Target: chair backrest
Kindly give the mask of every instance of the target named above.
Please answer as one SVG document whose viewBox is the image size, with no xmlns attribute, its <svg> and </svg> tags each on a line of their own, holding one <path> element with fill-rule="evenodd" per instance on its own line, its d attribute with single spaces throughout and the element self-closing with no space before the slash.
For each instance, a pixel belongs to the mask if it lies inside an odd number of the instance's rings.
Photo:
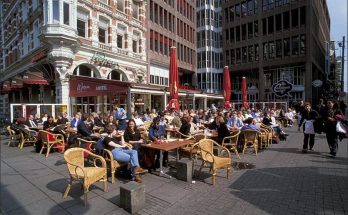
<svg viewBox="0 0 348 215">
<path fill-rule="evenodd" d="M 81 148 L 71 148 L 64 152 L 64 158 L 67 163 L 68 169 L 70 173 L 71 174 L 75 175 L 76 167 L 77 166 L 85 167 L 84 166 L 84 152 L 85 150 Z"/>
<path fill-rule="evenodd" d="M 10 128 L 12 127 L 8 126 L 7 125 L 6 129 L 9 134 L 11 137 L 15 135 L 15 131 Z"/>
<path fill-rule="evenodd" d="M 193 136 L 193 137 L 196 143 L 197 142 L 198 142 L 205 138 L 205 135 L 203 134 L 196 134 L 194 135 Z"/>
<path fill-rule="evenodd" d="M 200 152 L 201 156 L 203 160 L 209 162 L 213 162 L 213 148 L 214 144 L 213 140 L 209 139 L 203 139 L 199 142 Z"/>
<path fill-rule="evenodd" d="M 242 131 L 242 132 L 244 139 L 245 142 L 249 142 L 254 143 L 257 139 L 259 132 L 255 130 L 246 130 Z"/>
<path fill-rule="evenodd" d="M 224 138 L 222 142 L 222 146 L 225 146 L 225 144 L 228 145 L 235 144 L 235 146 L 238 142 L 238 140 L 240 133 L 239 129 L 238 131 L 232 133 L 234 134 L 230 136 Z"/>
<path fill-rule="evenodd" d="M 145 121 L 144 124 L 144 128 L 147 132 L 150 127 L 152 123 L 151 121 Z"/>
</svg>

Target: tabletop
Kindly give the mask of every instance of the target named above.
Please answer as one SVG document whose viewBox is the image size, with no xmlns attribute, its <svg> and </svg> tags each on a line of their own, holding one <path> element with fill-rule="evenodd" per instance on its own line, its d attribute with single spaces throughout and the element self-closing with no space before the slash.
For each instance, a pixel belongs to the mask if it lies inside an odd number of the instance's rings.
<svg viewBox="0 0 348 215">
<path fill-rule="evenodd" d="M 169 151 L 186 145 L 193 144 L 194 142 L 194 140 L 190 140 L 192 139 L 188 140 L 176 140 L 169 142 L 165 142 L 161 144 L 149 143 L 151 144 L 142 144 L 141 146 L 143 147 L 155 149 L 165 151 Z"/>
</svg>

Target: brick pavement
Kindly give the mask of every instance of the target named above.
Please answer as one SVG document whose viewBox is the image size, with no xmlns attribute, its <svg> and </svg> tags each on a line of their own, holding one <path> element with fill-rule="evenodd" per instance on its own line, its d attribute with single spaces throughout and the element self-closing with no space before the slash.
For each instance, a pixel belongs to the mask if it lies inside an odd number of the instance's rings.
<svg viewBox="0 0 348 215">
<path fill-rule="evenodd" d="M 290 135 L 287 141 L 272 145 L 255 156 L 250 150 L 246 154 L 241 156 L 241 161 L 233 157 L 233 162 L 246 162 L 256 166 L 252 169 L 232 169 L 231 177 L 226 180 L 224 169 L 218 172 L 217 182 L 215 186 L 210 185 L 211 180 L 207 167 L 194 184 L 191 184 L 173 179 L 161 178 L 155 175 L 148 174 L 143 177 L 146 190 L 146 207 L 137 214 L 201 214 L 294 214 L 348 214 L 348 141 L 340 142 L 338 156 L 333 159 L 328 154 L 328 148 L 324 135 L 316 135 L 315 153 L 302 154 L 301 150 L 303 134 L 293 128 L 286 130 Z M 92 187 L 88 195 L 88 207 L 83 206 L 83 193 L 79 185 L 74 184 L 67 199 L 61 197 L 67 185 L 68 174 L 62 154 L 52 153 L 48 158 L 33 152 L 33 147 L 25 147 L 22 151 L 15 147 L 9 147 L 2 136 L 1 147 L 1 197 L 0 206 L 4 214 L 108 214 L 129 214 L 119 207 L 119 186 L 128 181 L 118 178 L 115 184 L 108 183 L 108 192 L 103 193 L 101 182 Z M 199 162 L 195 168 L 199 169 Z"/>
</svg>

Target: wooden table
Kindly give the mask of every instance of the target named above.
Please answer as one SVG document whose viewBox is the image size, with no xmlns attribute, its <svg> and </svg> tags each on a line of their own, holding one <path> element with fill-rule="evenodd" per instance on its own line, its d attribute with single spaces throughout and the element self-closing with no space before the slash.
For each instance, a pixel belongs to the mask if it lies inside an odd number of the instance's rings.
<svg viewBox="0 0 348 215">
<path fill-rule="evenodd" d="M 176 149 L 178 150 L 181 147 L 186 145 L 193 144 L 194 142 L 194 140 L 173 140 L 175 141 L 165 142 L 161 144 L 149 143 L 151 144 L 143 144 L 140 146 L 152 149 L 159 150 L 160 152 L 160 169 L 159 176 L 170 178 L 172 177 L 165 173 L 164 174 L 162 162 L 163 162 L 163 151 L 168 151 Z M 178 158 L 178 151 L 177 152 L 177 160 Z"/>
<path fill-rule="evenodd" d="M 40 127 L 29 127 L 30 130 L 36 131 L 43 130 L 43 126 L 38 126 Z"/>
</svg>

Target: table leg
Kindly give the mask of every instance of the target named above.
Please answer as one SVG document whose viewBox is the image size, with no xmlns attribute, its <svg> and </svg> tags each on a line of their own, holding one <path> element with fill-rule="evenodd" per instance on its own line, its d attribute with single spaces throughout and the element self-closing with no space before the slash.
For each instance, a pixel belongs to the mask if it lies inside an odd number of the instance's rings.
<svg viewBox="0 0 348 215">
<path fill-rule="evenodd" d="M 160 169 L 159 176 L 164 177 L 171 179 L 171 176 L 165 173 L 164 174 L 162 162 L 163 162 L 163 152 L 164 151 L 160 150 Z"/>
</svg>

